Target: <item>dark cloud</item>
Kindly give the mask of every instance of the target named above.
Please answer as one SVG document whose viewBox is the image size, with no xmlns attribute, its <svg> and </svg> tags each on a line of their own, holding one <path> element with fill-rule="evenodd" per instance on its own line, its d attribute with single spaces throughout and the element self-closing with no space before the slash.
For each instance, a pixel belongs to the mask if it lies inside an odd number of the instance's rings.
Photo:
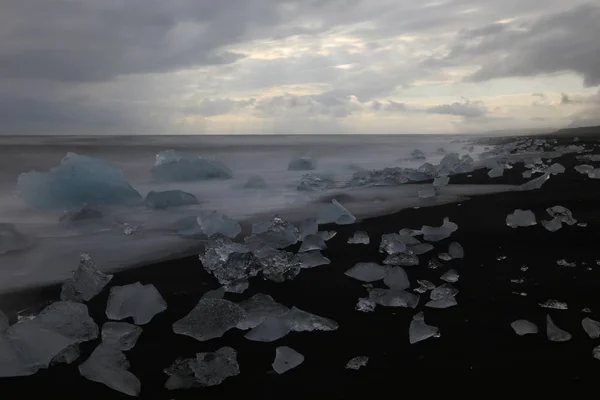
<svg viewBox="0 0 600 400">
<path fill-rule="evenodd" d="M 472 118 L 477 118 L 485 116 L 488 111 L 487 107 L 481 102 L 473 102 L 468 100 L 464 100 L 461 102 L 456 102 L 449 104 L 445 104 L 427 108 L 425 112 L 432 114 L 454 115 L 463 117 L 467 119 Z"/>
</svg>

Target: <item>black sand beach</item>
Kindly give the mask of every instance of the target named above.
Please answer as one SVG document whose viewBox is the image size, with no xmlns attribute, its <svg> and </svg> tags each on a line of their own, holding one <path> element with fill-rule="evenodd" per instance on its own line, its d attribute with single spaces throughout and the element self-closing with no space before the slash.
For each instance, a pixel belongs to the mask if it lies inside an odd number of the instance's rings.
<svg viewBox="0 0 600 400">
<path fill-rule="evenodd" d="M 320 227 L 338 232 L 323 253 L 332 264 L 303 271 L 295 280 L 278 284 L 255 278 L 244 295 L 225 295 L 228 300 L 239 301 L 258 293 L 270 294 L 277 301 L 339 322 L 338 331 L 292 333 L 272 344 L 247 341 L 242 331 L 232 329 L 221 338 L 203 342 L 172 333 L 172 324 L 190 312 L 205 291 L 218 288 L 216 280 L 205 272 L 196 256 L 119 273 L 109 286 L 140 282 L 154 284 L 168 303 L 168 309 L 147 324 L 135 348 L 127 353 L 132 371 L 142 382 L 142 399 L 282 398 L 311 396 L 339 399 L 385 394 L 396 396 L 437 392 L 461 393 L 525 387 L 543 392 L 572 385 L 578 393 L 594 386 L 600 373 L 600 361 L 592 358 L 592 349 L 600 343 L 589 338 L 580 325 L 584 317 L 600 320 L 600 254 L 597 243 L 600 232 L 600 183 L 572 169 L 580 163 L 572 154 L 553 160 L 566 166 L 566 173 L 553 176 L 539 190 L 479 196 L 454 204 L 408 210 L 351 225 Z M 368 295 L 362 283 L 344 275 L 345 270 L 362 261 L 382 262 L 384 256 L 378 250 L 380 235 L 406 228 L 418 229 L 423 225 L 439 226 L 445 216 L 460 227 L 451 237 L 435 244 L 435 250 L 420 257 L 420 266 L 405 267 L 414 289 L 418 278 L 440 284 L 439 276 L 452 267 L 459 272 L 457 306 L 442 310 L 423 308 L 423 300 L 416 310 L 378 306 L 373 313 L 355 312 L 356 299 Z M 82 357 L 72 365 L 58 365 L 29 377 L 0 379 L 1 399 L 52 397 L 67 399 L 123 399 L 131 398 L 80 376 L 77 367 L 98 344 L 99 340 L 82 345 Z M 196 353 L 216 350 L 227 345 L 237 350 L 241 373 L 214 387 L 170 392 L 163 387 L 167 377 L 163 372 L 177 357 L 193 357 Z M 523 164 L 519 164 L 499 178 L 491 180 L 485 170 L 452 177 L 450 183 L 491 184 L 522 184 Z M 577 220 L 588 227 L 566 226 L 554 233 L 547 231 L 539 222 L 549 218 L 544 209 L 557 205 L 570 209 Z M 273 372 L 271 367 L 277 346 L 289 346 L 306 356 L 303 364 L 281 376 Z M 441 337 L 409 345 L 408 328 L 414 313 L 424 310 L 426 324 L 440 327 Z M 465 250 L 465 259 L 448 261 L 438 269 L 427 268 L 428 259 L 448 249 L 449 242 L 460 242 Z M 538 220 L 537 226 L 512 229 L 505 224 L 506 216 L 516 209 L 532 209 Z M 562 344 L 546 339 L 545 318 L 548 313 L 559 327 L 573 334 L 573 339 Z M 107 320 L 104 312 L 108 295 L 107 289 L 88 304 L 92 316 L 99 326 Z M 509 324 L 516 319 L 527 319 L 539 326 L 539 334 L 518 337 Z M 343 368 L 355 356 L 369 356 L 369 364 L 356 372 Z M 371 238 L 370 245 L 346 244 L 356 230 L 365 230 Z M 537 305 L 551 298 L 568 303 L 568 310 L 548 310 Z M 25 294 L 0 297 L 0 304 L 15 310 Z M 38 298 L 57 299 L 61 288 L 41 289 Z M 562 267 L 555 262 L 560 259 L 578 263 L 576 267 Z M 596 145 L 596 138 L 584 138 L 580 144 Z M 510 283 L 516 278 L 525 278 L 522 284 Z M 571 145 L 572 137 L 559 139 Z"/>
</svg>

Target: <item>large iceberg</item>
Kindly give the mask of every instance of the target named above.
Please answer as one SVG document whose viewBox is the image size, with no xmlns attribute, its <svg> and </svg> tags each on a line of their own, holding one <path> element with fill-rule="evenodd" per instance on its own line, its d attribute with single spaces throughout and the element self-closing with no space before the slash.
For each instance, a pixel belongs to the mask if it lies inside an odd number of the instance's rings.
<svg viewBox="0 0 600 400">
<path fill-rule="evenodd" d="M 159 152 L 156 156 L 156 162 L 151 172 L 155 180 L 162 181 L 189 181 L 219 179 L 229 179 L 233 177 L 233 172 L 224 164 L 217 160 L 182 153 L 171 150 Z"/>
<path fill-rule="evenodd" d="M 22 198 L 29 204 L 35 207 L 45 209 L 69 209 L 91 205 L 129 205 L 142 203 L 142 196 L 128 184 L 119 168 L 105 161 L 69 152 L 61 161 L 60 165 L 47 172 L 41 172 L 33 171 L 21 174 L 18 179 L 17 190 Z"/>
<path fill-rule="evenodd" d="M 169 190 L 160 192 L 150 191 L 145 198 L 145 203 L 149 208 L 158 209 L 165 209 L 170 207 L 174 207 L 197 204 L 199 203 L 195 195 L 179 190 Z"/>
</svg>

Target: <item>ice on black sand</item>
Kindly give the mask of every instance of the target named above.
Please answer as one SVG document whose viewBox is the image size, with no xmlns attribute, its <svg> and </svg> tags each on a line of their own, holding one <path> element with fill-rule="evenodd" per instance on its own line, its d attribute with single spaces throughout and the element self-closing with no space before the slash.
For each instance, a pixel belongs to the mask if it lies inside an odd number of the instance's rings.
<svg viewBox="0 0 600 400">
<path fill-rule="evenodd" d="M 200 341 L 205 341 L 220 337 L 229 330 L 237 326 L 246 319 L 247 314 L 243 308 L 232 302 L 224 299 L 212 298 L 202 298 L 190 313 L 183 318 L 173 324 L 173 331 L 177 334 L 188 336 Z"/>
<path fill-rule="evenodd" d="M 107 343 L 102 342 L 92 353 L 88 359 L 83 363 L 79 367 L 80 374 L 89 380 L 104 384 L 112 389 L 131 396 L 139 396 L 141 389 L 141 384 L 138 378 L 129 371 L 130 365 L 126 357 L 119 348 Z"/>
<path fill-rule="evenodd" d="M 375 310 L 376 304 L 374 301 L 369 298 L 359 298 L 355 307 L 356 310 L 362 312 L 371 312 Z"/>
<path fill-rule="evenodd" d="M 332 331 L 337 330 L 339 326 L 338 323 L 330 319 L 306 312 L 295 307 L 291 307 L 293 308 L 279 318 L 283 320 L 291 330 L 296 332 L 313 331 L 317 330 L 320 331 Z"/>
<path fill-rule="evenodd" d="M 535 214 L 530 210 L 525 210 L 517 209 L 511 214 L 506 217 L 506 224 L 512 228 L 533 226 L 537 224 Z"/>
<path fill-rule="evenodd" d="M 356 218 L 334 198 L 331 203 L 322 207 L 319 213 L 317 220 L 319 224 L 325 224 L 334 223 L 340 225 L 347 225 L 352 224 L 356 222 Z"/>
<path fill-rule="evenodd" d="M 432 282 L 425 280 L 417 280 L 417 282 L 420 286 L 413 290 L 417 293 L 422 294 L 426 292 L 435 288 L 435 286 Z"/>
<path fill-rule="evenodd" d="M 521 319 L 522 320 L 516 320 L 511 323 L 511 326 L 517 335 L 522 336 L 529 334 L 538 334 L 538 327 L 530 321 Z"/>
<path fill-rule="evenodd" d="M 366 366 L 369 360 L 369 357 L 365 356 L 357 356 L 348 361 L 348 362 L 345 367 L 347 369 L 354 370 L 358 370 L 361 368 Z"/>
<path fill-rule="evenodd" d="M 539 303 L 539 306 L 543 308 L 553 309 L 560 310 L 565 310 L 569 309 L 567 303 L 556 300 L 550 299 L 542 303 Z"/>
<path fill-rule="evenodd" d="M 393 267 L 388 270 L 384 278 L 384 282 L 390 289 L 401 290 L 407 290 L 410 286 L 410 282 L 408 277 L 405 271 L 402 267 Z"/>
<path fill-rule="evenodd" d="M 444 218 L 442 226 L 438 227 L 424 226 L 420 230 L 423 235 L 424 240 L 429 241 L 435 242 L 440 241 L 449 237 L 454 232 L 458 229 L 458 225 L 450 221 L 449 218 Z"/>
<path fill-rule="evenodd" d="M 459 279 L 459 274 L 456 270 L 452 269 L 450 269 L 441 276 L 440 279 L 446 282 L 450 283 L 454 283 L 458 281 Z"/>
<path fill-rule="evenodd" d="M 206 353 L 198 353 L 195 358 L 190 358 L 186 359 L 180 358 L 175 360 L 174 364 L 164 371 L 169 377 L 164 387 L 169 390 L 186 389 L 197 387 L 208 387 L 218 385 L 222 383 L 228 378 L 239 375 L 240 369 L 237 359 L 237 351 L 230 347 L 223 347 L 214 352 Z"/>
<path fill-rule="evenodd" d="M 238 329 L 245 330 L 254 328 L 262 323 L 266 319 L 270 317 L 278 317 L 289 311 L 287 307 L 277 302 L 269 295 L 259 293 L 240 303 L 239 306 L 245 310 L 246 316 L 237 326 Z"/>
<path fill-rule="evenodd" d="M 588 335 L 591 339 L 596 339 L 600 337 L 600 322 L 597 321 L 587 317 L 582 320 L 582 326 L 584 330 Z"/>
<path fill-rule="evenodd" d="M 233 173 L 226 165 L 215 159 L 205 158 L 174 151 L 175 150 L 168 150 L 157 153 L 155 165 L 151 171 L 152 175 L 155 180 L 168 182 L 171 181 L 190 181 L 220 179 L 229 179 L 233 177 Z"/>
<path fill-rule="evenodd" d="M 244 240 L 246 244 L 252 248 L 259 247 L 267 245 L 277 249 L 282 249 L 287 247 L 296 243 L 301 239 L 300 234 L 300 230 L 294 225 L 288 222 L 279 216 L 275 216 L 272 220 L 253 223 L 252 228 L 252 235 L 245 238 Z"/>
<path fill-rule="evenodd" d="M 305 269 L 314 268 L 320 266 L 327 265 L 331 263 L 329 259 L 323 256 L 320 251 L 309 251 L 297 255 L 298 262 L 300 262 L 301 268 Z"/>
<path fill-rule="evenodd" d="M 73 272 L 73 276 L 64 283 L 61 289 L 61 300 L 65 301 L 84 302 L 90 300 L 102 291 L 107 284 L 112 280 L 113 275 L 105 274 L 97 269 L 94 262 L 89 254 L 81 254 L 78 268 Z"/>
<path fill-rule="evenodd" d="M 209 237 L 218 234 L 225 236 L 229 238 L 234 238 L 241 233 L 241 228 L 238 222 L 226 216 L 215 211 L 211 212 L 205 213 L 197 218 L 197 222 L 203 233 Z"/>
<path fill-rule="evenodd" d="M 312 234 L 305 237 L 298 251 L 299 253 L 317 250 L 322 250 L 327 247 L 324 239 L 320 235 L 316 234 Z"/>
<path fill-rule="evenodd" d="M 519 186 L 520 191 L 526 191 L 540 189 L 545 182 L 550 178 L 550 174 L 546 173 L 541 176 L 533 179 Z"/>
<path fill-rule="evenodd" d="M 422 311 L 414 316 L 410 324 L 409 329 L 409 342 L 412 344 L 422 341 L 435 336 L 439 336 L 439 328 L 425 324 L 424 317 Z"/>
<path fill-rule="evenodd" d="M 572 336 L 571 334 L 557 327 L 550 316 L 551 315 L 546 315 L 547 327 L 547 336 L 548 340 L 555 342 L 565 342 L 571 340 Z"/>
<path fill-rule="evenodd" d="M 360 262 L 345 272 L 345 275 L 364 282 L 374 282 L 383 279 L 386 275 L 388 269 L 387 268 L 376 263 L 370 262 Z"/>
<path fill-rule="evenodd" d="M 415 266 L 419 265 L 419 258 L 415 255 L 410 252 L 405 253 L 401 253 L 387 256 L 383 262 L 385 265 L 400 266 Z"/>
<path fill-rule="evenodd" d="M 276 348 L 276 353 L 274 362 L 272 364 L 273 369 L 279 374 L 282 374 L 292 369 L 297 367 L 304 362 L 304 356 L 293 349 L 289 347 L 285 346 L 281 346 Z"/>
<path fill-rule="evenodd" d="M 349 244 L 363 244 L 367 245 L 370 243 L 370 239 L 368 234 L 366 232 L 362 231 L 358 231 L 354 233 L 353 237 L 349 238 L 347 242 Z"/>
<path fill-rule="evenodd" d="M 387 289 L 374 288 L 369 290 L 369 299 L 376 304 L 388 307 L 394 307 L 415 308 L 419 305 L 420 296 L 403 290 Z"/>
<path fill-rule="evenodd" d="M 337 232 L 335 231 L 319 231 L 318 233 L 325 241 L 329 241 L 330 240 L 337 235 Z"/>
<path fill-rule="evenodd" d="M 121 320 L 131 316 L 137 325 L 143 325 L 148 323 L 158 314 L 167 309 L 167 304 L 156 288 L 152 284 L 144 285 L 138 282 L 130 285 L 112 287 L 110 293 L 106 310 L 106 316 L 112 320 Z"/>
<path fill-rule="evenodd" d="M 387 253 L 388 255 L 392 255 L 404 252 L 407 249 L 406 240 L 405 238 L 413 238 L 409 236 L 403 236 L 395 233 L 391 233 L 382 235 L 380 243 L 379 250 L 382 253 Z"/>
<path fill-rule="evenodd" d="M 452 297 L 456 296 L 459 292 L 456 288 L 449 283 L 444 284 L 437 287 L 431 291 L 430 296 L 431 300 L 438 300 L 447 297 Z"/>
<path fill-rule="evenodd" d="M 452 242 L 449 246 L 448 254 L 454 259 L 457 259 L 464 258 L 464 251 L 463 246 L 456 242 Z"/>
<path fill-rule="evenodd" d="M 454 296 L 446 296 L 438 299 L 432 300 L 431 300 L 424 305 L 427 307 L 437 309 L 444 309 L 452 307 L 457 305 L 458 304 Z"/>
<path fill-rule="evenodd" d="M 102 331 L 101 335 L 103 343 L 109 345 L 122 351 L 127 351 L 133 349 L 143 330 L 142 328 L 132 324 L 120 322 L 106 322 L 102 327 Z"/>
</svg>

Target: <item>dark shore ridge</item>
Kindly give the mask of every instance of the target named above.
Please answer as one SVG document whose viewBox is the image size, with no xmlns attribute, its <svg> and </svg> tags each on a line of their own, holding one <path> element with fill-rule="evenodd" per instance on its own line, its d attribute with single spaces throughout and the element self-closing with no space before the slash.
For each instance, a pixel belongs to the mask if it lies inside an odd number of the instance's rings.
<svg viewBox="0 0 600 400">
<path fill-rule="evenodd" d="M 53 396 L 71 399 L 124 399 L 132 397 L 81 376 L 87 368 L 106 368 L 99 348 L 115 337 L 119 345 L 113 345 L 129 360 L 129 370 L 141 383 L 141 391 L 129 393 L 144 399 L 300 398 L 307 395 L 337 399 L 382 395 L 426 394 L 434 392 L 461 393 L 470 387 L 533 388 L 543 391 L 570 384 L 579 390 L 595 386 L 600 372 L 600 362 L 593 351 L 600 343 L 600 289 L 600 212 L 600 181 L 574 167 L 586 164 L 600 169 L 600 159 L 580 157 L 596 153 L 597 136 L 583 134 L 578 141 L 571 136 L 555 136 L 555 146 L 585 146 L 586 152 L 571 152 L 546 161 L 546 167 L 559 162 L 565 172 L 550 175 L 540 188 L 479 196 L 446 205 L 403 210 L 395 214 L 344 225 L 319 225 L 319 231 L 337 231 L 321 252 L 331 264 L 301 270 L 295 278 L 277 282 L 256 276 L 243 293 L 232 293 L 212 292 L 221 286 L 195 256 L 117 273 L 92 300 L 76 299 L 86 304 L 90 315 L 100 329 L 107 321 L 107 304 L 115 303 L 109 316 L 137 315 L 121 321 L 140 325 L 143 331 L 132 330 L 103 335 L 79 345 L 80 356 L 70 364 L 59 362 L 30 376 L 0 378 L 0 397 L 8 399 Z M 380 251 L 382 235 L 398 233 L 403 229 L 420 230 L 422 226 L 440 227 L 446 217 L 459 228 L 437 242 L 416 234 L 414 238 L 435 248 L 418 255 L 418 265 L 411 265 L 407 251 Z M 258 294 L 268 295 L 284 308 L 272 307 L 263 332 L 236 329 L 245 316 L 235 316 L 240 304 Z M 451 176 L 450 184 L 498 184 L 521 185 L 542 174 L 524 178 L 525 163 L 516 162 L 499 177 L 491 179 L 486 168 Z M 13 323 L 23 302 L 45 305 L 61 299 L 61 286 L 0 297 L 0 305 Z M 120 300 L 111 288 L 138 283 L 154 286 L 166 304 L 142 287 L 135 287 L 158 314 L 149 316 L 135 312 L 136 304 L 116 304 Z M 536 224 L 517 217 L 517 227 L 507 226 L 507 216 L 520 209 L 533 212 Z M 248 332 L 268 336 L 283 329 L 279 339 L 268 342 L 247 339 Z M 347 271 L 358 263 L 377 263 L 379 268 L 366 266 L 353 277 Z M 175 376 L 191 388 L 168 390 Z M 547 209 L 560 205 L 572 213 L 552 216 Z M 189 313 L 197 329 L 193 338 L 184 319 Z M 297 318 L 292 307 L 320 317 Z M 302 246 L 301 241 L 285 249 L 296 254 Z M 171 368 L 177 359 L 191 359 L 178 368 Z M 92 366 L 87 361 L 93 353 L 101 360 Z M 436 308 L 429 303 L 437 300 L 448 308 Z M 63 299 L 86 295 L 67 294 L 62 287 Z M 320 241 L 312 237 L 314 247 L 323 247 Z M 414 237 L 405 230 L 404 242 Z M 221 318 L 230 318 L 231 330 Z M 553 217 L 561 229 L 552 228 Z M 257 326 L 256 321 L 244 321 L 249 326 Z"/>
</svg>

